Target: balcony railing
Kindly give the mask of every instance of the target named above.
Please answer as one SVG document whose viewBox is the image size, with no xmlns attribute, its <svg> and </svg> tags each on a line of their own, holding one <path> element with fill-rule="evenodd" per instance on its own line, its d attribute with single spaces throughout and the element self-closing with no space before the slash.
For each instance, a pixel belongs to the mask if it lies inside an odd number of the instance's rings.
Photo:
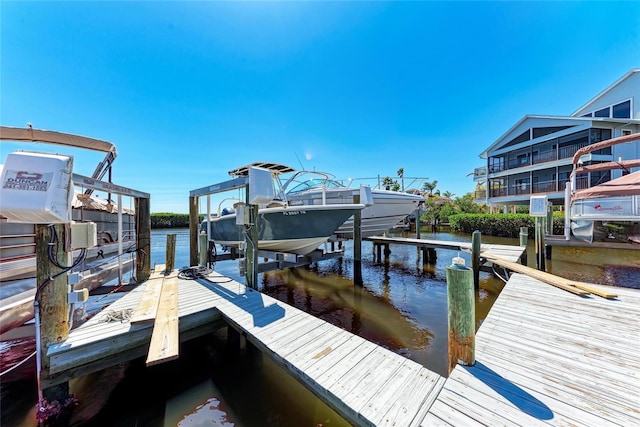
<svg viewBox="0 0 640 427">
<path fill-rule="evenodd" d="M 486 200 L 486 196 L 487 194 L 486 190 L 476 190 L 474 193 L 474 200 L 478 201 L 483 200 L 481 201 Z"/>
<path fill-rule="evenodd" d="M 474 169 L 474 180 L 476 180 L 480 178 L 486 177 L 487 173 L 487 167 L 485 166 L 481 167 L 479 167 Z"/>
<path fill-rule="evenodd" d="M 533 184 L 532 188 L 532 192 L 535 193 L 545 193 L 556 192 L 557 190 L 555 181 L 546 181 L 542 182 L 538 182 Z"/>
<path fill-rule="evenodd" d="M 546 151 L 534 154 L 533 159 L 533 164 L 537 164 L 544 163 L 557 160 L 557 154 L 556 150 L 548 150 L 550 151 Z"/>
</svg>

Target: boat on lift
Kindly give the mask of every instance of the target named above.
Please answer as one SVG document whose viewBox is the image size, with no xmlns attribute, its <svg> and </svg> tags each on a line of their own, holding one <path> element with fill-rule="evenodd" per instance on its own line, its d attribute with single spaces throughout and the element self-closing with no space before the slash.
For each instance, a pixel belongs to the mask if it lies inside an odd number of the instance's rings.
<svg viewBox="0 0 640 427">
<path fill-rule="evenodd" d="M 360 194 L 361 189 L 346 186 L 327 173 L 303 170 L 295 172 L 283 185 L 284 197 L 291 206 L 308 206 L 347 203 L 351 202 Z M 370 189 L 373 204 L 369 205 L 362 211 L 361 228 L 361 234 L 363 238 L 381 234 L 392 229 L 414 212 L 425 199 L 422 195 L 382 189 Z M 336 235 L 343 239 L 353 239 L 353 218 L 351 217 L 336 230 Z"/>
<path fill-rule="evenodd" d="M 51 169 L 41 168 L 48 159 L 56 157 L 72 159 L 72 156 L 22 150 L 7 154 L 4 166 L 0 164 L 0 175 L 2 191 L 12 192 L 3 195 L 0 205 L 0 333 L 3 339 L 7 339 L 7 333 L 33 318 L 34 298 L 36 291 L 36 224 L 51 224 L 50 218 L 60 206 L 55 206 L 51 209 L 35 209 L 35 200 L 51 200 L 52 188 L 59 184 L 52 179 Z M 124 274 L 133 270 L 135 263 L 135 211 L 98 197 L 89 190 L 83 191 L 73 190 L 73 184 L 65 197 L 70 199 L 60 201 L 60 205 L 68 205 L 68 222 L 76 224 L 95 224 L 96 246 L 73 250 L 68 265 L 74 265 L 73 272 L 79 273 L 79 281 L 73 285 L 75 290 L 85 289 L 92 290 L 110 282 L 122 282 Z M 4 142 L 34 142 L 74 148 L 81 148 L 106 154 L 104 160 L 100 162 L 89 180 L 100 180 L 108 173 L 110 178 L 112 164 L 116 156 L 115 146 L 108 142 L 80 136 L 51 131 L 7 127 L 1 126 L 0 131 L 0 140 Z M 65 173 L 71 174 L 73 160 Z"/>
<path fill-rule="evenodd" d="M 270 175 L 269 193 L 274 195 L 258 204 L 258 217 L 254 224 L 250 224 L 246 217 L 248 209 L 243 202 L 236 203 L 233 208 L 219 206 L 217 216 L 211 216 L 201 223 L 200 230 L 206 232 L 210 240 L 225 247 L 242 247 L 247 240 L 246 236 L 248 227 L 257 226 L 258 241 L 257 246 L 259 250 L 304 255 L 310 253 L 329 240 L 340 226 L 357 211 L 365 208 L 364 204 L 351 202 L 335 204 L 292 206 L 287 200 L 276 198 L 276 186 L 280 185 L 279 174 L 294 171 L 286 166 L 269 163 L 255 163 L 229 171 L 229 175 L 236 178 L 250 176 L 251 171 L 258 171 L 265 176 Z"/>
<path fill-rule="evenodd" d="M 566 196 L 566 203 L 568 207 L 568 224 L 574 237 L 589 243 L 597 241 L 640 243 L 640 171 L 631 172 L 631 169 L 640 167 L 640 159 L 614 161 L 583 166 L 579 165 L 581 157 L 591 152 L 614 145 L 629 142 L 640 139 L 640 134 L 632 134 L 597 143 L 583 148 L 574 155 L 573 162 L 574 168 L 570 178 L 570 184 Z M 608 171 L 620 168 L 626 172 L 623 176 L 586 189 L 576 190 L 576 181 L 578 175 L 591 172 Z"/>
</svg>

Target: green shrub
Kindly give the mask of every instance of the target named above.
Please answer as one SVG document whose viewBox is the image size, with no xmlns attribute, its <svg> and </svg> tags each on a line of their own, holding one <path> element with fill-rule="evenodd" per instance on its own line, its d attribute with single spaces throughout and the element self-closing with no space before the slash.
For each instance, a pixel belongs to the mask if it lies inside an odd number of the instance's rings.
<svg viewBox="0 0 640 427">
<path fill-rule="evenodd" d="M 535 236 L 535 218 L 527 214 L 457 214 L 449 216 L 450 225 L 452 230 L 457 232 L 469 234 L 478 229 L 483 234 L 487 235 L 518 238 L 521 227 L 527 227 L 529 236 Z M 564 215 L 561 211 L 560 213 L 553 213 L 553 234 L 563 234 L 564 230 Z"/>
<path fill-rule="evenodd" d="M 161 213 L 153 213 L 150 215 L 151 219 L 151 229 L 164 228 L 189 228 L 189 214 Z M 199 224 L 204 218 L 204 215 L 200 214 L 198 220 Z"/>
</svg>

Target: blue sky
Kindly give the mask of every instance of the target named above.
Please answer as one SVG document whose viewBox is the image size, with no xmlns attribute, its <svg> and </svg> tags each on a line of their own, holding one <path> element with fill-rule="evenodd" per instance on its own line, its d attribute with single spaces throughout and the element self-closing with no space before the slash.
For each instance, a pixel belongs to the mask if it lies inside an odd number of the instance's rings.
<svg viewBox="0 0 640 427">
<path fill-rule="evenodd" d="M 394 176 L 401 167 L 407 176 L 438 180 L 438 189 L 461 196 L 475 188 L 469 173 L 482 164 L 479 154 L 526 114 L 569 115 L 632 68 L 640 66 L 640 2 L 66 2 L 1 1 L 0 123 L 5 126 L 32 127 L 83 135 L 115 143 L 119 152 L 113 174 L 114 183 L 151 193 L 151 212 L 188 212 L 188 191 L 228 179 L 227 170 L 256 161 L 271 161 L 329 172 L 342 179 Z M 101 157 L 85 153 L 75 153 L 76 173 L 90 175 Z M 2 158 L 16 146 L 2 144 Z"/>
</svg>

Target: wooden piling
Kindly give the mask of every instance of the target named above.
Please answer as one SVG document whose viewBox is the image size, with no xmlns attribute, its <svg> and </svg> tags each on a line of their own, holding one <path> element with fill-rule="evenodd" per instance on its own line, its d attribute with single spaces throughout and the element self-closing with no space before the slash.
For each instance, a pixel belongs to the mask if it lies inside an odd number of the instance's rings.
<svg viewBox="0 0 640 427">
<path fill-rule="evenodd" d="M 166 266 L 166 270 L 165 274 L 169 274 L 174 269 L 175 263 L 175 258 L 176 238 L 176 234 L 167 234 L 166 249 L 166 260 L 165 264 Z"/>
<path fill-rule="evenodd" d="M 151 271 L 151 231 L 150 208 L 150 198 L 135 198 L 134 203 L 135 209 L 136 231 L 136 245 L 137 249 L 136 258 L 136 280 L 139 284 L 145 281 L 150 277 Z"/>
<path fill-rule="evenodd" d="M 198 264 L 198 200 L 199 200 L 197 196 L 189 196 L 189 218 L 190 252 L 190 256 L 189 260 L 191 266 Z"/>
<path fill-rule="evenodd" d="M 536 265 L 537 270 L 546 271 L 545 258 L 544 251 L 545 246 L 544 239 L 545 235 L 544 230 L 544 222 L 543 217 L 535 217 L 535 243 Z"/>
<path fill-rule="evenodd" d="M 520 227 L 520 232 L 519 236 L 520 240 L 519 242 L 520 246 L 525 248 L 520 258 L 520 261 L 522 265 L 527 265 L 527 253 L 526 249 L 528 242 L 528 227 Z"/>
<path fill-rule="evenodd" d="M 362 273 L 362 236 L 361 232 L 362 216 L 362 210 L 356 210 L 354 214 L 353 228 L 354 244 L 353 242 L 354 252 L 354 284 L 360 286 L 363 284 Z M 360 196 L 356 194 L 353 198 L 353 204 L 360 204 Z"/>
<path fill-rule="evenodd" d="M 68 253 L 65 249 L 65 242 L 67 238 L 67 229 L 65 224 L 44 225 L 36 224 L 36 282 L 38 286 L 35 297 L 39 320 L 40 367 L 39 378 L 43 381 L 47 379 L 51 359 L 47 355 L 47 351 L 50 345 L 62 341 L 68 337 L 70 327 L 68 319 L 69 308 L 68 297 L 69 288 L 67 276 L 64 269 L 57 266 L 49 259 L 49 245 L 53 231 L 57 237 L 56 242 L 52 246 L 52 254 L 60 265 L 69 266 Z M 57 401 L 63 406 L 69 398 L 69 392 L 68 381 L 42 390 L 42 397 L 49 403 Z"/>
<path fill-rule="evenodd" d="M 480 263 L 481 241 L 481 232 L 477 230 L 473 232 L 472 237 L 471 258 L 473 274 L 473 281 L 475 289 L 479 289 L 479 279 Z"/>
<path fill-rule="evenodd" d="M 258 234 L 258 230 L 257 226 L 258 220 L 258 205 L 248 204 L 248 190 L 247 192 L 247 208 L 249 212 L 249 219 L 250 225 L 245 225 L 246 236 L 245 255 L 245 267 L 246 265 L 245 275 L 247 286 L 253 289 L 257 289 L 258 283 Z"/>
<path fill-rule="evenodd" d="M 464 259 L 456 257 L 453 264 L 446 268 L 447 294 L 448 300 L 448 344 L 449 374 L 457 364 L 471 366 L 475 364 L 475 296 L 472 270 L 464 266 Z"/>
</svg>

